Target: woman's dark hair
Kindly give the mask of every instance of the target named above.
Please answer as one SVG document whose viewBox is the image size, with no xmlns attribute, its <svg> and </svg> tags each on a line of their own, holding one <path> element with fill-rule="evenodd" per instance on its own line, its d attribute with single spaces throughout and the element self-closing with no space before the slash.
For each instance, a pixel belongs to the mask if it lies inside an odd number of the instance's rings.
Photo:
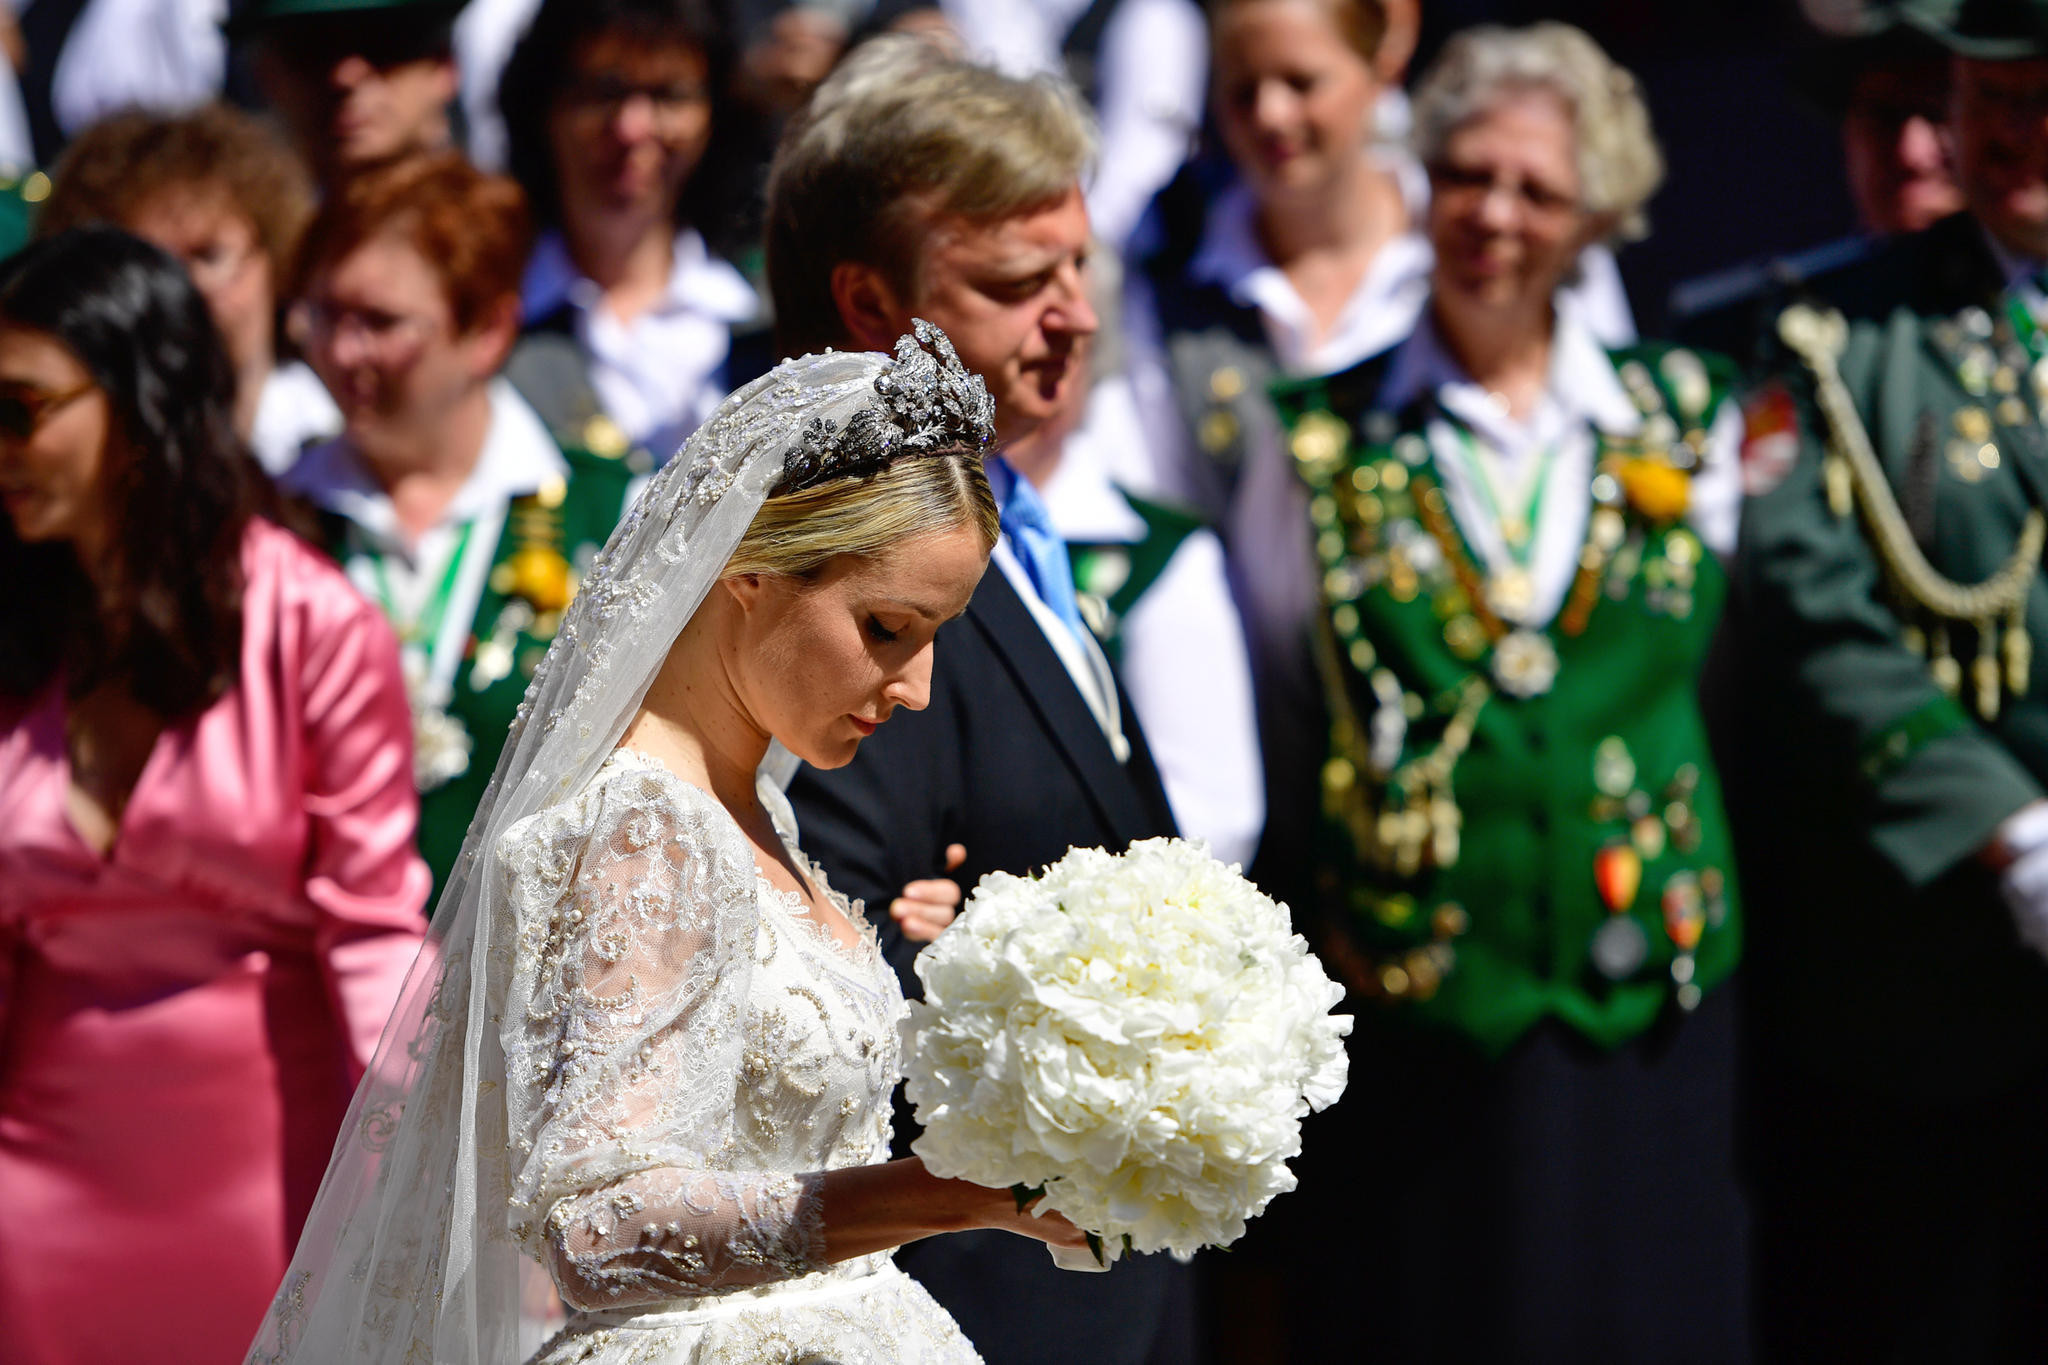
<svg viewBox="0 0 2048 1365">
<path fill-rule="evenodd" d="M 537 224 L 544 229 L 559 227 L 563 218 L 548 126 L 560 95 L 588 43 L 601 36 L 621 35 L 644 47 L 681 46 L 698 50 L 707 63 L 707 83 L 713 102 L 710 145 L 685 186 L 677 210 L 678 224 L 715 225 L 719 215 L 707 211 L 729 180 L 731 103 L 727 97 L 733 55 L 728 33 L 708 0 L 543 0 L 529 27 L 518 42 L 501 76 L 497 101 L 507 129 L 507 170 L 524 188 Z"/>
<path fill-rule="evenodd" d="M 73 696 L 113 680 L 167 720 L 196 713 L 224 692 L 236 676 L 242 634 L 240 544 L 249 517 L 272 507 L 276 494 L 237 436 L 231 419 L 235 377 L 206 304 L 174 257 L 116 228 L 73 228 L 33 244 L 0 264 L 0 324 L 47 334 L 65 347 L 91 374 L 110 406 L 107 561 L 89 578 L 70 543 L 24 543 L 8 519 L 0 517 L 0 579 L 13 587 L 0 596 L 0 694 L 32 696 L 61 668 Z"/>
</svg>

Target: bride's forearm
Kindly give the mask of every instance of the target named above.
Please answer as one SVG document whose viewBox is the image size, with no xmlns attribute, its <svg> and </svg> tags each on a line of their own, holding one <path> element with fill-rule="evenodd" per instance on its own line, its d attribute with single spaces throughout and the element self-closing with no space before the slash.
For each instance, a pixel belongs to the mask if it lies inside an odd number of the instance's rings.
<svg viewBox="0 0 2048 1365">
<path fill-rule="evenodd" d="M 838 1261 L 886 1250 L 932 1234 L 998 1226 L 1059 1244 L 1079 1243 L 1080 1234 L 1056 1215 L 1040 1219 L 1018 1211 L 1011 1193 L 932 1175 L 916 1156 L 880 1164 L 830 1170 L 821 1175 L 822 1210 L 826 1258 Z"/>
</svg>

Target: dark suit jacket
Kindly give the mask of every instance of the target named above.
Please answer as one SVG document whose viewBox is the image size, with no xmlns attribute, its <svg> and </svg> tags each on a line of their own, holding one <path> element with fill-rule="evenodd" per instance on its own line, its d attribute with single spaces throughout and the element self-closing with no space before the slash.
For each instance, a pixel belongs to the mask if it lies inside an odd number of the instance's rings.
<svg viewBox="0 0 2048 1365">
<path fill-rule="evenodd" d="M 1034 872 L 1079 845 L 1121 850 L 1133 840 L 1176 832 L 1165 794 L 1127 699 L 1122 721 L 1133 752 L 1121 765 L 1055 651 L 999 568 L 990 567 L 963 617 L 938 633 L 930 704 L 923 712 L 899 712 L 863 744 L 852 764 L 830 772 L 804 768 L 790 789 L 803 846 L 840 889 L 865 901 L 908 993 L 918 989 L 910 968 L 917 946 L 895 932 L 886 908 L 906 881 L 943 874 L 946 845 L 964 844 L 967 862 L 954 874 L 969 889 L 988 871 Z M 928 1239 L 905 1248 L 898 1259 L 951 1312 L 990 1365 L 1136 1365 L 1189 1359 L 1189 1304 L 1185 1270 L 1163 1256 L 1139 1257 L 1102 1276 L 1059 1271 L 1037 1243 L 1005 1233 L 981 1232 Z M 908 1122 L 899 1111 L 899 1144 Z"/>
</svg>

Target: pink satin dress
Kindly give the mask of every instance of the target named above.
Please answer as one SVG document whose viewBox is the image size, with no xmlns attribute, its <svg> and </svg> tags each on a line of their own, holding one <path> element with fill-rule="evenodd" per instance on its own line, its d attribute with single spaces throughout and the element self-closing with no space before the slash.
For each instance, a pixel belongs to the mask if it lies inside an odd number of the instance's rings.
<svg viewBox="0 0 2048 1365">
<path fill-rule="evenodd" d="M 105 857 L 82 839 L 65 814 L 70 777 L 59 687 L 28 701 L 0 699 L 0 1360 L 12 1365 L 240 1362 L 277 1288 L 327 1163 L 346 1106 L 422 940 L 429 874 L 412 847 L 416 817 L 408 711 L 392 632 L 329 561 L 289 533 L 259 520 L 244 535 L 244 632 L 239 682 L 198 717 L 167 728 L 155 743 Z"/>
</svg>

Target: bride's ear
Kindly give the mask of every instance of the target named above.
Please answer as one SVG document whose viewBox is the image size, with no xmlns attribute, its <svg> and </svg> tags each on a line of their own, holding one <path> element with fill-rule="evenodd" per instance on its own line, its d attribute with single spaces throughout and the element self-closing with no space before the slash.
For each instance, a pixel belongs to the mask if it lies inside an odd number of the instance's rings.
<svg viewBox="0 0 2048 1365">
<path fill-rule="evenodd" d="M 720 580 L 720 586 L 730 593 L 735 604 L 744 612 L 751 612 L 760 602 L 765 589 L 764 576 L 758 573 L 744 573 L 727 576 Z"/>
</svg>

